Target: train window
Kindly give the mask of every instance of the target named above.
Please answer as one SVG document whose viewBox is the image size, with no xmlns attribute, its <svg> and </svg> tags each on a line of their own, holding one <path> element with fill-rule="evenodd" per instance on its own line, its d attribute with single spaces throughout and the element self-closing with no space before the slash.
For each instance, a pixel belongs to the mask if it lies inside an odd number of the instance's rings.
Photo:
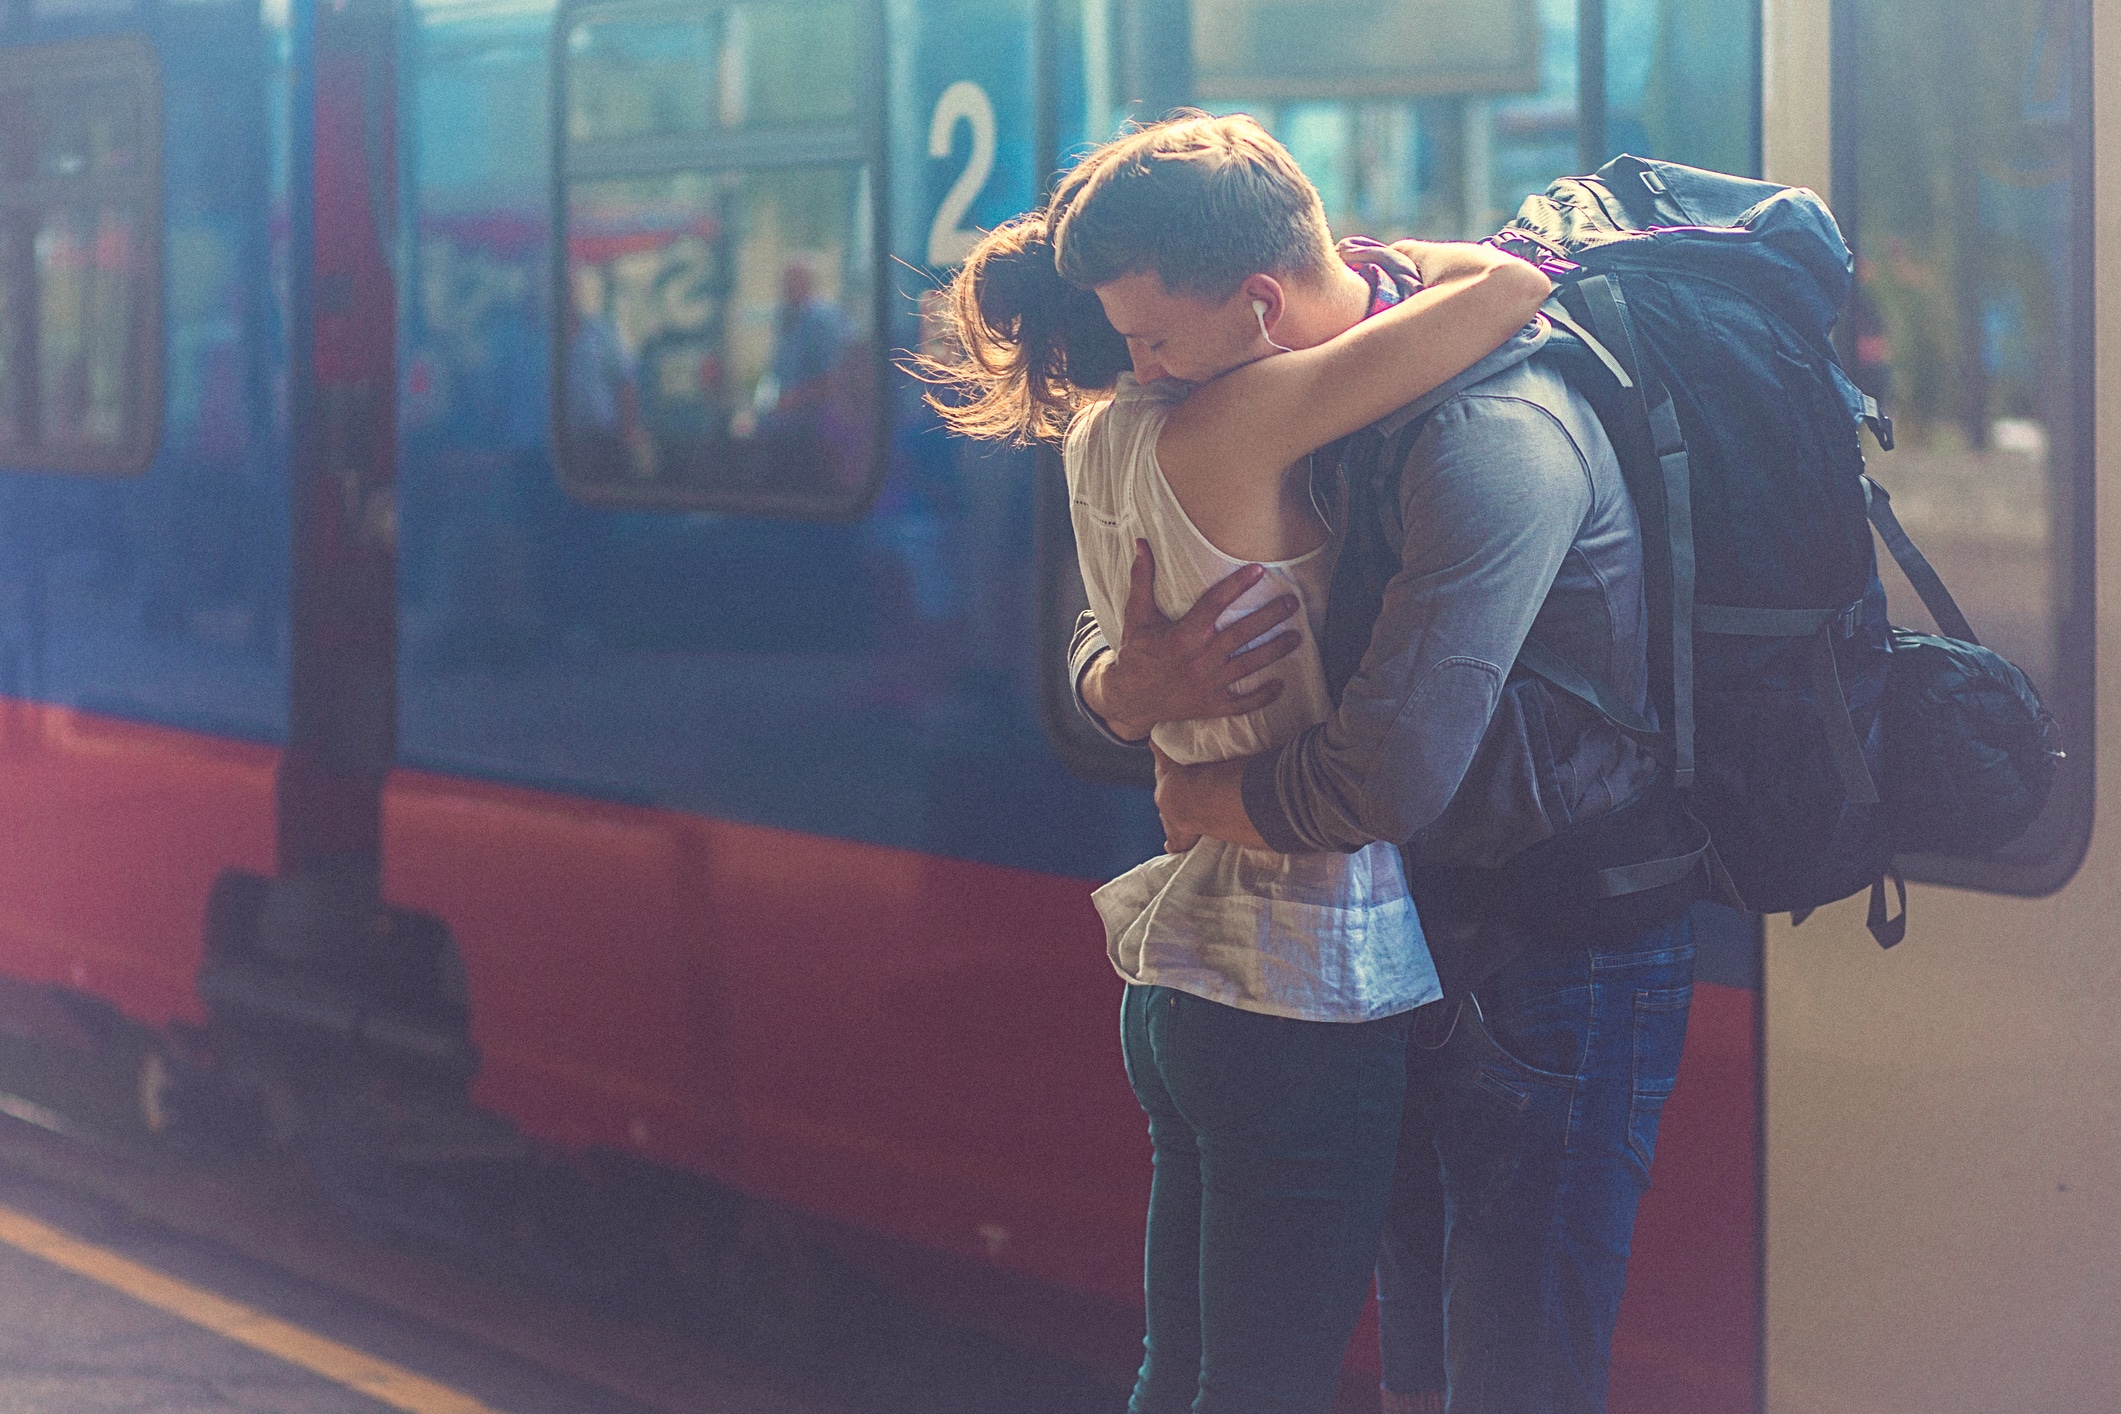
<svg viewBox="0 0 2121 1414">
<path fill-rule="evenodd" d="M 158 428 L 161 337 L 157 146 L 158 87 L 152 51 L 138 39 L 124 38 L 0 52 L 0 329 L 0 465 L 26 469 L 135 474 L 151 457 Z"/>
<path fill-rule="evenodd" d="M 702 79 L 716 72 L 716 29 L 705 16 L 617 16 L 586 19 L 569 34 L 570 72 L 567 134 L 575 142 L 708 133 L 720 127 L 714 83 Z"/>
<path fill-rule="evenodd" d="M 1483 76 L 1456 68 L 1472 55 L 1440 55 L 1446 70 L 1407 65 L 1364 100 L 1327 97 L 1341 83 L 1315 81 L 1308 99 L 1272 99 L 1241 92 L 1216 75 L 1211 111 L 1249 111 L 1286 144 L 1318 186 L 1337 233 L 1453 239 L 1485 237 L 1513 215 L 1521 201 L 1560 176 L 1594 169 L 1624 151 L 1748 176 L 1759 171 L 1760 0 L 1458 0 L 1436 9 L 1453 24 L 1469 23 L 1497 40 L 1516 29 L 1537 47 L 1537 64 L 1498 67 Z"/>
<path fill-rule="evenodd" d="M 793 4 L 742 4 L 715 12 L 611 13 L 583 18 L 570 32 L 568 134 L 575 142 L 703 134 L 717 131 L 854 121 L 860 84 L 861 16 L 855 3 Z"/>
<path fill-rule="evenodd" d="M 847 514 L 865 500 L 880 465 L 877 409 L 874 138 L 862 122 L 864 7 L 842 3 L 759 3 L 710 8 L 617 8 L 580 12 L 569 19 L 562 51 L 566 146 L 562 156 L 562 278 L 567 324 L 556 373 L 564 479 L 584 499 L 649 506 L 803 515 Z"/>
<path fill-rule="evenodd" d="M 1761 0 L 1603 0 L 1603 60 L 1590 74 L 1602 90 L 1603 118 L 1584 145 L 1589 167 L 1623 151 L 1734 174 L 1757 175 L 1760 169 L 1759 90 Z"/>
<path fill-rule="evenodd" d="M 2047 817 L 2023 840 L 1993 860 L 1910 860 L 1916 874 L 1937 881 L 2033 893 L 2061 885 L 2080 859 L 2089 835 L 2092 682 L 2090 496 L 2090 168 L 2088 0 L 1850 0 L 1838 39 L 1836 209 L 1851 228 L 1859 259 L 1857 299 L 1844 334 L 1857 380 L 1886 400 L 1898 430 L 1898 449 L 1870 459 L 1907 527 L 1935 563 L 1984 640 L 2024 668 L 2057 714 L 2070 755 Z M 1928 627 L 1917 596 L 1888 564 L 1887 583 L 1898 621 Z"/>
</svg>

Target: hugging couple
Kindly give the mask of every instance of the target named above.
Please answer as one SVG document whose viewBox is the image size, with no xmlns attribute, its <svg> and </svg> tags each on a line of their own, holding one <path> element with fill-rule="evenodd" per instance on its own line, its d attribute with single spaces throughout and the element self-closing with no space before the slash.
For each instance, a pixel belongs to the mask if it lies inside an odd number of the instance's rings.
<svg viewBox="0 0 2121 1414">
<path fill-rule="evenodd" d="M 1146 1248 L 1147 1336 L 1131 1414 L 1323 1414 L 1374 1268 L 1382 1319 L 1384 1410 L 1479 1414 L 1601 1411 L 1632 1226 L 1684 1038 L 1693 963 L 1686 883 L 1616 898 L 1601 895 L 1601 867 L 1666 851 L 1682 829 L 1667 772 L 1650 750 L 1518 663 L 1529 636 L 1651 714 L 1642 536 L 1613 451 L 1590 409 L 1541 355 L 1550 282 L 1535 265 L 1482 244 L 1332 242 L 1318 194 L 1287 152 L 1250 118 L 1190 116 L 1138 130 L 1096 149 L 1063 179 L 1048 205 L 988 234 L 949 291 L 961 348 L 938 406 L 956 431 L 1062 443 L 1088 601 L 1071 660 L 1080 704 L 1102 731 L 1153 750 L 1168 851 L 1096 892 L 1124 995 L 1121 1046 L 1155 1151 Z"/>
</svg>

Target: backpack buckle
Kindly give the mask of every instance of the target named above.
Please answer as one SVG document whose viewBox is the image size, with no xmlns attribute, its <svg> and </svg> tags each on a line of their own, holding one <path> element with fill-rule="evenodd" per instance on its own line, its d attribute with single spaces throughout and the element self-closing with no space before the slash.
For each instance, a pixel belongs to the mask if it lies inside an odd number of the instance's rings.
<svg viewBox="0 0 2121 1414">
<path fill-rule="evenodd" d="M 1864 601 L 1859 599 L 1840 612 L 1831 622 L 1836 637 L 1844 640 L 1853 638 L 1860 629 L 1864 621 Z"/>
</svg>

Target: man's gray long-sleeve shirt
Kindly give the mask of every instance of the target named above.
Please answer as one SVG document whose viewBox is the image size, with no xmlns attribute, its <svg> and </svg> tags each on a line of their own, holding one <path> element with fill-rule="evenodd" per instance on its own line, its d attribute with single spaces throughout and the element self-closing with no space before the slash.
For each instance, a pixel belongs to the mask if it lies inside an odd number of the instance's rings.
<svg viewBox="0 0 2121 1414">
<path fill-rule="evenodd" d="M 1546 339 L 1543 325 L 1528 330 L 1467 374 L 1358 436 L 1388 438 L 1416 417 L 1428 417 L 1404 463 L 1385 532 L 1402 550 L 1366 653 L 1332 716 L 1249 763 L 1243 786 L 1247 813 L 1267 844 L 1282 851 L 1353 850 L 1378 839 L 1403 845 L 1424 866 L 1496 867 L 1566 826 L 1626 804 L 1648 786 L 1657 768 L 1648 753 L 1583 704 L 1512 668 L 1535 623 L 1543 643 L 1647 713 L 1646 613 L 1640 532 L 1616 459 L 1590 408 L 1536 352 Z M 1104 645 L 1094 629 L 1078 632 L 1070 660 L 1075 682 Z"/>
</svg>

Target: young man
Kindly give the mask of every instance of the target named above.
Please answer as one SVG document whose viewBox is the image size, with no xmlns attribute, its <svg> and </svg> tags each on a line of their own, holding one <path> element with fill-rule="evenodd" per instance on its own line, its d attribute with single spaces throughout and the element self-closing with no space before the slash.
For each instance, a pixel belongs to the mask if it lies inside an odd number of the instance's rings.
<svg viewBox="0 0 2121 1414">
<path fill-rule="evenodd" d="M 1601 1411 L 1634 1217 L 1684 1038 L 1694 952 L 1683 915 L 1697 881 L 1607 898 L 1600 871 L 1683 852 L 1681 819 L 1655 755 L 1592 708 L 1517 665 L 1528 640 L 1622 693 L 1630 710 L 1650 715 L 1641 532 L 1612 449 L 1590 409 L 1541 354 L 1547 330 L 1537 323 L 1465 375 L 1319 458 L 1320 483 L 1341 548 L 1322 647 L 1338 704 L 1331 718 L 1263 756 L 1201 767 L 1159 766 L 1158 802 L 1175 848 L 1202 834 L 1286 852 L 1356 850 L 1376 840 L 1401 845 L 1446 997 L 1417 1015 L 1393 1212 L 1379 1267 L 1388 1409 L 1490 1414 Z M 1070 657 L 1080 702 L 1095 722 L 1135 739 L 1153 722 L 1225 715 L 1240 671 L 1214 629 L 1220 594 L 1173 623 L 1155 612 L 1148 562 L 1139 562 L 1120 654 L 1086 620 Z M 1329 339 L 1349 324 L 1293 309 L 1304 339 Z"/>
</svg>

